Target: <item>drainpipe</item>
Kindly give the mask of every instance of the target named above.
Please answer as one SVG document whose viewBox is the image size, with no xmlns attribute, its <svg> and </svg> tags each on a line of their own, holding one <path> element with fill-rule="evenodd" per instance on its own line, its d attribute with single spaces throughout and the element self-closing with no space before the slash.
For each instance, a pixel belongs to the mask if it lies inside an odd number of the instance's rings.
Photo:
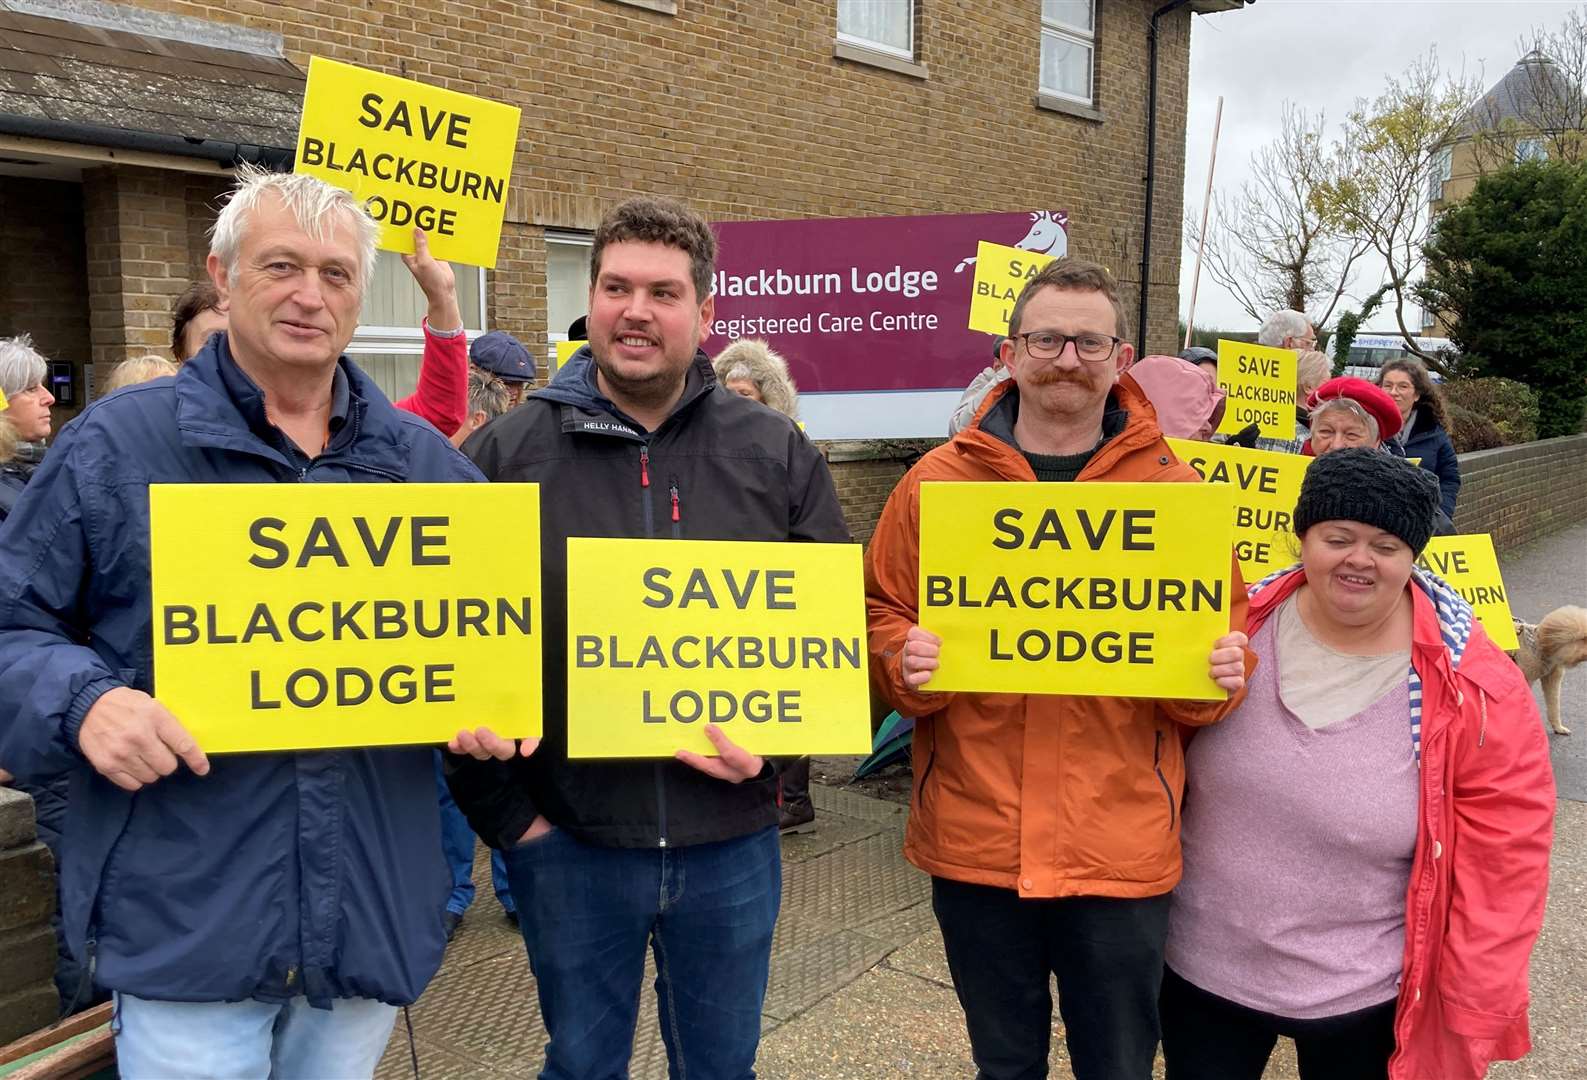
<svg viewBox="0 0 1587 1080">
<path fill-rule="evenodd" d="M 1191 0 L 1170 0 L 1154 11 L 1149 23 L 1148 45 L 1149 65 L 1148 106 L 1146 129 L 1146 157 L 1143 236 L 1141 248 L 1139 313 L 1137 327 L 1137 344 L 1142 356 L 1148 352 L 1146 339 L 1148 322 L 1150 281 L 1149 274 L 1152 236 L 1154 198 L 1156 182 L 1156 143 L 1159 19 L 1188 4 Z"/>
</svg>

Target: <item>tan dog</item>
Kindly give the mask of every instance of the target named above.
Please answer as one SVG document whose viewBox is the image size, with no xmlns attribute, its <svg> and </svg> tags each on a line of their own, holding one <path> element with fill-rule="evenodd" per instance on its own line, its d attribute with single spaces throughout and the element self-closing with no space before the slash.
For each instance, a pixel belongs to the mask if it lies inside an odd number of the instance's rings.
<svg viewBox="0 0 1587 1080">
<path fill-rule="evenodd" d="M 1575 606 L 1564 606 L 1548 614 L 1536 625 L 1514 621 L 1521 648 L 1513 656 L 1529 683 L 1542 681 L 1548 723 L 1555 734 L 1568 735 L 1571 731 L 1563 724 L 1560 712 L 1560 689 L 1566 670 L 1587 661 L 1587 609 Z"/>
</svg>

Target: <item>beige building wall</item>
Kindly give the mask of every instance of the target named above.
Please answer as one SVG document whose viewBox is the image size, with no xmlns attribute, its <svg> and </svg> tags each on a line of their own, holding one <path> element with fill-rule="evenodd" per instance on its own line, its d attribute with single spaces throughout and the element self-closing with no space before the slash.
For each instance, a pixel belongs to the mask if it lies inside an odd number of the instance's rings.
<svg viewBox="0 0 1587 1080">
<path fill-rule="evenodd" d="M 523 121 L 501 261 L 488 280 L 490 323 L 543 348 L 546 332 L 545 230 L 592 230 L 604 208 L 630 194 L 659 192 L 685 197 L 712 219 L 911 214 L 1055 208 L 1071 211 L 1070 251 L 1107 264 L 1121 279 L 1132 318 L 1137 308 L 1144 177 L 1148 20 L 1157 0 L 1099 0 L 1095 117 L 1037 106 L 1041 5 L 1030 0 L 993 0 L 972 4 L 917 0 L 916 69 L 908 73 L 837 57 L 834 3 L 766 3 L 761 0 L 555 0 L 462 0 L 429 8 L 400 0 L 282 0 L 134 0 L 139 7 L 280 32 L 290 60 L 303 69 L 315 53 L 521 106 Z M 1176 320 L 1190 14 L 1180 10 L 1160 23 L 1159 139 L 1149 349 L 1169 349 Z"/>
</svg>

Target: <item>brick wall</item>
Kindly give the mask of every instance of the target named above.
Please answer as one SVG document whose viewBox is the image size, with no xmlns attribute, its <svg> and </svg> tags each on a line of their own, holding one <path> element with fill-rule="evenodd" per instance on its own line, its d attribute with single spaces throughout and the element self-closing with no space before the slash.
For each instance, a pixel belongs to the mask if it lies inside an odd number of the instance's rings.
<svg viewBox="0 0 1587 1080">
<path fill-rule="evenodd" d="M 149 353 L 169 355 L 171 307 L 192 277 L 195 222 L 190 213 L 187 174 L 141 168 L 113 167 L 86 170 L 83 177 L 84 225 L 87 238 L 91 348 L 96 395 L 115 363 Z"/>
<path fill-rule="evenodd" d="M 87 264 L 85 252 L 83 195 L 81 186 L 75 183 L 0 176 L 0 251 L 7 253 L 0 261 L 0 338 L 29 333 L 37 349 L 49 359 L 68 361 L 79 367 L 90 359 Z M 59 406 L 52 412 L 56 429 L 79 410 L 79 406 Z M 82 387 L 80 377 L 77 386 L 80 401 Z"/>
<path fill-rule="evenodd" d="M 543 228 L 590 229 L 604 207 L 633 192 L 664 192 L 686 197 L 711 218 L 878 215 L 1064 208 L 1072 212 L 1071 251 L 1106 263 L 1122 280 L 1129 315 L 1136 312 L 1143 198 L 1147 23 L 1159 0 L 1105 0 L 1099 6 L 1096 121 L 1036 107 L 1040 5 L 1028 0 L 991 0 L 977 4 L 920 0 L 917 39 L 926 79 L 835 58 L 835 5 L 757 0 L 679 0 L 675 17 L 610 0 L 455 0 L 431 15 L 402 0 L 135 0 L 137 6 L 281 32 L 289 59 L 301 67 L 318 54 L 509 102 L 524 110 L 503 259 L 492 293 L 492 321 L 541 345 L 545 321 Z M 1147 351 L 1167 349 L 1173 339 L 1177 305 L 1190 15 L 1180 10 L 1161 22 L 1158 181 L 1151 275 L 1154 313 Z"/>
<path fill-rule="evenodd" d="M 55 887 L 52 857 L 43 844 L 37 841 L 33 799 L 19 791 L 0 786 L 0 1046 L 56 1020 L 60 1002 L 53 980 L 56 957 L 55 937 L 49 922 L 55 907 Z"/>
<path fill-rule="evenodd" d="M 1497 549 L 1502 552 L 1587 519 L 1587 434 L 1544 440 L 1523 445 L 1469 453 L 1460 456 L 1463 483 L 1456 515 L 1456 527 L 1462 532 L 1486 532 L 1492 535 Z"/>
</svg>

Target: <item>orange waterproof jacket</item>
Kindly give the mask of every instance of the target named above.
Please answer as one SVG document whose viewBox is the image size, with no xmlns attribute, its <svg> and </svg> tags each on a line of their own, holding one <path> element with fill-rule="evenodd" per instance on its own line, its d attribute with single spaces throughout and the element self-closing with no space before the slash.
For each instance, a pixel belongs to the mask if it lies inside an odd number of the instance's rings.
<svg viewBox="0 0 1587 1080">
<path fill-rule="evenodd" d="M 905 841 L 905 857 L 928 873 L 954 880 L 1010 888 L 1029 899 L 1085 895 L 1139 898 L 1167 893 L 1180 879 L 1179 810 L 1184 784 L 1184 760 L 1175 722 L 1199 726 L 1222 720 L 1236 702 L 1173 702 L 1144 699 L 915 691 L 902 681 L 901 658 L 905 635 L 918 618 L 919 490 L 922 481 L 1035 482 L 1034 472 L 1021 452 L 981 427 L 1014 389 L 1012 380 L 994 389 L 972 423 L 913 467 L 890 496 L 868 549 L 866 581 L 870 660 L 874 684 L 899 714 L 916 718 L 913 748 L 914 788 Z M 1114 402 L 1128 413 L 1124 429 L 1103 445 L 1079 475 L 1078 482 L 1200 482 L 1198 474 L 1176 458 L 1163 441 L 1151 406 L 1126 374 L 1114 388 Z M 1245 628 L 1246 593 L 1231 555 L 1231 627 Z M 1209 654 L 1213 642 L 1172 643 Z"/>
</svg>

